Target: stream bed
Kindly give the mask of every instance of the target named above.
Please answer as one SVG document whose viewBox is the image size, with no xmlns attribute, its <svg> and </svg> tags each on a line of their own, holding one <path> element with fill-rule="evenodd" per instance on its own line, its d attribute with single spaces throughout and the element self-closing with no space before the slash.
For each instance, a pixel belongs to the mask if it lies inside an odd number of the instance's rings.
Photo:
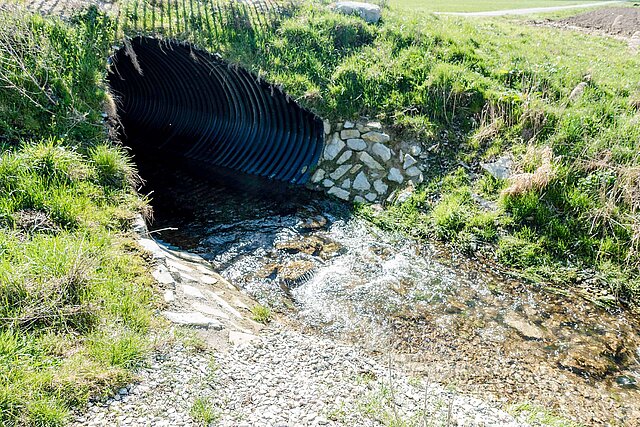
<svg viewBox="0 0 640 427">
<path fill-rule="evenodd" d="M 215 179 L 194 173 L 199 166 L 160 159 L 145 159 L 138 163 L 155 211 L 151 227 L 157 239 L 204 256 L 222 276 L 302 328 L 356 343 L 373 352 L 393 354 L 393 360 L 415 375 L 428 378 L 512 409 L 544 407 L 585 425 L 640 425 L 640 322 L 624 310 L 605 311 L 580 298 L 555 294 L 497 273 L 490 266 L 451 253 L 436 244 L 422 244 L 379 229 L 353 214 L 349 206 L 300 188 L 280 189 L 266 188 L 257 183 L 242 186 L 227 177 Z"/>
</svg>

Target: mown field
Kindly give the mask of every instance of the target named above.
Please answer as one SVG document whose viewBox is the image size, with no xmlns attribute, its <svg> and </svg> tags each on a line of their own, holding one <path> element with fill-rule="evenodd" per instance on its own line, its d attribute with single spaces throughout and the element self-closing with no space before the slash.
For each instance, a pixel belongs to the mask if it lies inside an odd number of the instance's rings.
<svg viewBox="0 0 640 427">
<path fill-rule="evenodd" d="M 383 227 L 399 230 L 417 239 L 439 239 L 469 256 L 482 257 L 561 292 L 577 292 L 599 304 L 637 306 L 640 296 L 640 58 L 616 40 L 498 20 L 467 20 L 385 8 L 383 24 L 369 26 L 358 18 L 336 15 L 317 2 L 290 7 L 264 15 L 240 6 L 217 9 L 212 2 L 135 2 L 122 4 L 120 18 L 110 18 L 92 9 L 67 21 L 12 12 L 0 12 L 0 344 L 0 422 L 4 425 L 57 426 L 67 422 L 71 410 L 129 380 L 150 347 L 147 337 L 152 326 L 153 288 L 142 257 L 128 234 L 135 214 L 146 210 L 146 203 L 134 192 L 137 176 L 127 153 L 110 136 L 103 118 L 115 110 L 105 83 L 108 56 L 123 35 L 146 33 L 192 41 L 283 86 L 287 92 L 323 117 L 350 120 L 364 115 L 381 120 L 404 137 L 418 140 L 430 154 L 430 175 L 408 200 L 379 213 L 361 205 L 356 211 Z M 479 164 L 506 155 L 514 159 L 514 178 L 494 179 Z"/>
<path fill-rule="evenodd" d="M 577 0 L 473 0 L 461 0 L 457 1 L 437 0 L 389 0 L 389 4 L 394 7 L 403 8 L 424 12 L 476 12 L 515 9 L 549 7 L 564 6 L 591 3 L 595 3 L 599 0 L 592 1 L 588 0 L 581 1 Z"/>
</svg>

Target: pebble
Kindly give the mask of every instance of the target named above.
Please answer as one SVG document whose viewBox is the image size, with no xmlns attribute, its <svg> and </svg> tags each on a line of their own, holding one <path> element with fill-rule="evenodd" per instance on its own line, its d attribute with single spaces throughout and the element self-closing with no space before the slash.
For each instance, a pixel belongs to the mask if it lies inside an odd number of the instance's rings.
<svg viewBox="0 0 640 427">
<path fill-rule="evenodd" d="M 372 357 L 356 347 L 314 335 L 301 333 L 276 324 L 259 336 L 234 333 L 235 346 L 225 352 L 211 351 L 194 353 L 178 343 L 160 349 L 149 364 L 138 372 L 140 383 L 129 389 L 121 389 L 116 396 L 126 396 L 91 402 L 85 414 L 77 414 L 73 426 L 95 426 L 116 425 L 124 427 L 145 425 L 194 427 L 199 425 L 191 416 L 191 407 L 197 398 L 207 399 L 219 415 L 216 425 L 224 427 L 257 426 L 380 426 L 379 417 L 397 417 L 397 424 L 402 425 L 418 418 L 427 410 L 429 422 L 439 425 L 447 425 L 449 405 L 452 405 L 450 425 L 485 425 L 513 427 L 528 425 L 517 421 L 507 413 L 473 397 L 454 394 L 433 382 L 423 385 L 400 370 Z M 391 398 L 386 394 L 391 388 L 394 392 Z M 367 405 L 376 409 L 367 411 Z"/>
</svg>

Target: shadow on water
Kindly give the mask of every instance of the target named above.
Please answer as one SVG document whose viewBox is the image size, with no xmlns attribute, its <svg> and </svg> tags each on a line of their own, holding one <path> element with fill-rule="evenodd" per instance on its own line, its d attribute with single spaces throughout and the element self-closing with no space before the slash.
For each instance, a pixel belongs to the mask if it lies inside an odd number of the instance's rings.
<svg viewBox="0 0 640 427">
<path fill-rule="evenodd" d="M 640 425 L 640 393 L 636 384 L 640 377 L 640 324 L 630 313 L 605 311 L 575 297 L 551 294 L 538 287 L 495 274 L 490 267 L 464 258 L 456 258 L 436 245 L 422 245 L 395 234 L 384 232 L 354 216 L 348 206 L 300 188 L 222 174 L 196 163 L 170 158 L 136 155 L 140 173 L 147 182 L 144 192 L 150 192 L 155 216 L 150 228 L 165 242 L 202 254 L 226 278 L 262 302 L 300 321 L 303 326 L 343 339 L 350 339 L 377 352 L 392 349 L 404 366 L 430 378 L 460 386 L 465 390 L 490 398 L 507 396 L 508 402 L 533 402 L 562 412 L 587 425 Z"/>
</svg>

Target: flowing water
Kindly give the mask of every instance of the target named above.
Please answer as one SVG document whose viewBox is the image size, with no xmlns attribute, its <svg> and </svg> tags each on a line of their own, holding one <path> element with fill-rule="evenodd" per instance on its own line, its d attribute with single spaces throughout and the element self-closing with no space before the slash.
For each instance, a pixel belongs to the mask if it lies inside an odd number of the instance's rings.
<svg viewBox="0 0 640 427">
<path fill-rule="evenodd" d="M 547 407 L 588 425 L 640 425 L 640 362 L 640 326 L 636 318 L 622 310 L 605 311 L 577 297 L 564 296 L 496 273 L 491 266 L 451 254 L 437 245 L 420 244 L 395 233 L 385 232 L 354 216 L 348 206 L 302 189 L 272 189 L 255 182 L 241 185 L 228 178 L 206 179 L 193 172 L 201 167 L 192 164 L 180 165 L 160 159 L 139 162 L 153 201 L 155 219 L 150 229 L 160 229 L 157 238 L 205 256 L 223 277 L 306 328 L 361 344 L 372 351 L 392 352 L 396 361 L 412 371 L 501 403 L 531 402 Z"/>
</svg>

